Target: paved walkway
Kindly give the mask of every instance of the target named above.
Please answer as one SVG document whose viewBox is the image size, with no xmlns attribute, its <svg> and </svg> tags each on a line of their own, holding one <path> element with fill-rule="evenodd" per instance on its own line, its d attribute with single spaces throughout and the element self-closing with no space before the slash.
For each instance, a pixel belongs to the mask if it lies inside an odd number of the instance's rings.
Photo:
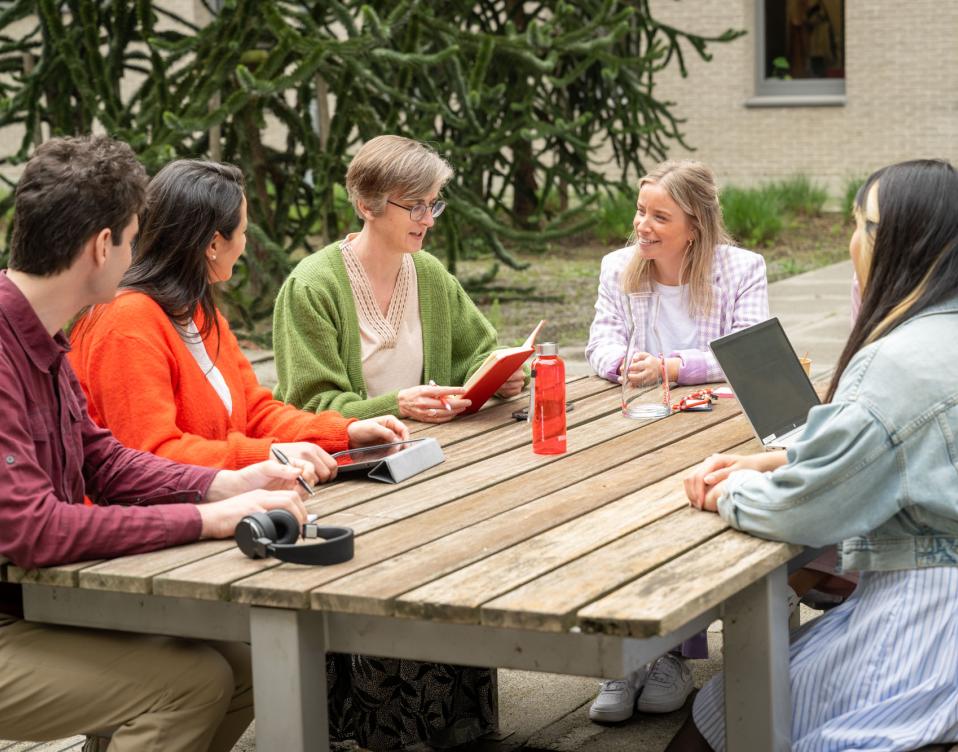
<svg viewBox="0 0 958 752">
<path fill-rule="evenodd" d="M 586 712 L 597 687 L 595 679 L 503 670 L 499 672 L 500 686 L 501 732 L 497 738 L 470 745 L 470 752 L 516 752 L 528 750 L 548 750 L 552 752 L 610 752 L 624 750 L 635 752 L 660 752 L 686 715 L 687 708 L 668 715 L 635 717 L 630 721 L 612 726 L 599 726 L 588 721 Z M 771 312 L 780 319 L 799 355 L 806 351 L 813 363 L 813 376 L 831 370 L 840 353 L 849 330 L 849 299 L 851 263 L 844 262 L 771 284 L 769 291 Z M 696 686 L 700 686 L 721 667 L 721 625 L 718 621 L 709 629 L 710 660 L 693 661 Z M 37 745 L 0 743 L 1 752 L 56 752 L 79 749 L 79 739 Z M 582 345 L 567 345 L 561 349 L 570 374 L 592 373 L 582 357 Z M 269 353 L 254 353 L 254 365 L 262 382 L 271 385 L 275 382 L 275 370 Z M 254 752 L 254 729 L 250 729 L 233 752 Z M 815 614 L 804 608 L 803 621 Z"/>
</svg>

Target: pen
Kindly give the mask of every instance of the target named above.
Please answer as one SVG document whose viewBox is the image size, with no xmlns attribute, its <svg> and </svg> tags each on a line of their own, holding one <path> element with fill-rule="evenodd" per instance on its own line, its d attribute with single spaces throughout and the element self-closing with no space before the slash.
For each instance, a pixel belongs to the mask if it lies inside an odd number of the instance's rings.
<svg viewBox="0 0 958 752">
<path fill-rule="evenodd" d="M 444 397 L 440 397 L 439 399 L 442 404 L 447 411 L 453 411 L 453 409 Z M 434 380 L 430 379 L 428 386 L 437 386 Z"/>
<path fill-rule="evenodd" d="M 272 445 L 271 452 L 280 463 L 284 465 L 290 465 L 291 463 L 284 453 L 276 447 Z M 315 494 L 315 490 L 302 476 L 298 476 L 296 479 L 302 488 L 310 495 Z"/>
</svg>

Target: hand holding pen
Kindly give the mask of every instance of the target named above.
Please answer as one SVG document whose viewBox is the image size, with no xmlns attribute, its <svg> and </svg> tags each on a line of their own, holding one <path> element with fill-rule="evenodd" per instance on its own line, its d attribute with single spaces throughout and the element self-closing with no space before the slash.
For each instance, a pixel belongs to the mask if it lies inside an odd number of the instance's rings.
<svg viewBox="0 0 958 752">
<path fill-rule="evenodd" d="M 462 387 L 440 386 L 431 380 L 426 384 L 400 390 L 397 395 L 400 417 L 431 423 L 441 423 L 450 421 L 468 407 L 472 402 L 460 397 L 466 390 Z"/>
<path fill-rule="evenodd" d="M 271 452 L 277 460 L 284 465 L 291 465 L 290 461 L 286 455 L 275 445 L 271 447 Z M 305 490 L 308 495 L 312 496 L 315 492 L 314 486 L 310 485 L 301 475 L 296 478 L 297 483 Z"/>
<path fill-rule="evenodd" d="M 440 395 L 439 400 L 442 404 L 444 409 L 449 412 L 453 412 L 453 409 L 446 398 Z M 434 380 L 430 379 L 428 383 L 429 386 L 436 387 L 437 385 Z"/>
</svg>

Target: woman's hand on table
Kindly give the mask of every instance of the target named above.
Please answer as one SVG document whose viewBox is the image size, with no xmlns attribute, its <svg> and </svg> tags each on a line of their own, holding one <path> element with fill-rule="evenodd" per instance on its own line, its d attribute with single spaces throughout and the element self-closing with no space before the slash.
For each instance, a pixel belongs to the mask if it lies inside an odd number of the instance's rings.
<svg viewBox="0 0 958 752">
<path fill-rule="evenodd" d="M 525 374 L 522 368 L 519 368 L 507 379 L 494 395 L 500 398 L 509 398 L 517 395 L 521 392 L 525 382 Z"/>
<path fill-rule="evenodd" d="M 661 367 L 659 358 L 649 353 L 641 352 L 635 354 L 625 376 L 633 386 L 640 386 L 649 384 L 659 377 Z M 665 358 L 667 376 L 670 382 L 676 382 L 681 364 L 681 358 Z M 619 369 L 621 384 L 623 380 L 622 371 L 623 365 Z"/>
<path fill-rule="evenodd" d="M 725 481 L 721 481 L 715 485 L 707 487 L 706 492 L 700 503 L 690 501 L 690 505 L 703 511 L 718 513 L 718 501 L 724 491 Z"/>
<path fill-rule="evenodd" d="M 350 448 L 354 448 L 379 444 L 389 443 L 406 440 L 409 436 L 408 428 L 399 420 L 393 416 L 381 416 L 375 418 L 357 421 L 350 423 L 347 429 Z"/>
<path fill-rule="evenodd" d="M 466 391 L 463 387 L 452 387 L 433 385 L 421 385 L 398 391 L 397 399 L 401 417 L 409 418 L 423 422 L 442 423 L 450 421 L 471 405 L 471 401 L 458 397 Z"/>
<path fill-rule="evenodd" d="M 760 453 L 751 455 L 714 454 L 707 458 L 684 479 L 684 487 L 691 506 L 708 511 L 717 511 L 717 502 L 721 495 L 724 482 L 733 471 L 741 469 L 750 469 L 762 472 L 771 471 L 787 462 L 786 451 Z"/>
<path fill-rule="evenodd" d="M 304 503 L 297 490 L 253 490 L 223 500 L 197 505 L 201 521 L 200 539 L 217 538 L 228 538 L 232 536 L 238 522 L 244 517 L 250 514 L 278 509 L 283 509 L 293 514 L 300 525 L 305 524 L 307 513 Z M 275 463 L 279 467 L 287 471 L 290 467 Z M 296 475 L 292 475 L 294 485 Z"/>
</svg>

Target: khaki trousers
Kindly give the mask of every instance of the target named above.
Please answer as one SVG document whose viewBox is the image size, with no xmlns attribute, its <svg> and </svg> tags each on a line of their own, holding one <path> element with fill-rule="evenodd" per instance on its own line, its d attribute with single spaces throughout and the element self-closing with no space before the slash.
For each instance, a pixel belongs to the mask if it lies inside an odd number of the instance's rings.
<svg viewBox="0 0 958 752">
<path fill-rule="evenodd" d="M 205 642 L 146 635 L 35 624 L 0 614 L 0 739 L 46 741 L 103 729 L 115 729 L 108 752 L 229 752 L 253 718 L 252 680 L 249 647 L 241 643 Z"/>
</svg>

